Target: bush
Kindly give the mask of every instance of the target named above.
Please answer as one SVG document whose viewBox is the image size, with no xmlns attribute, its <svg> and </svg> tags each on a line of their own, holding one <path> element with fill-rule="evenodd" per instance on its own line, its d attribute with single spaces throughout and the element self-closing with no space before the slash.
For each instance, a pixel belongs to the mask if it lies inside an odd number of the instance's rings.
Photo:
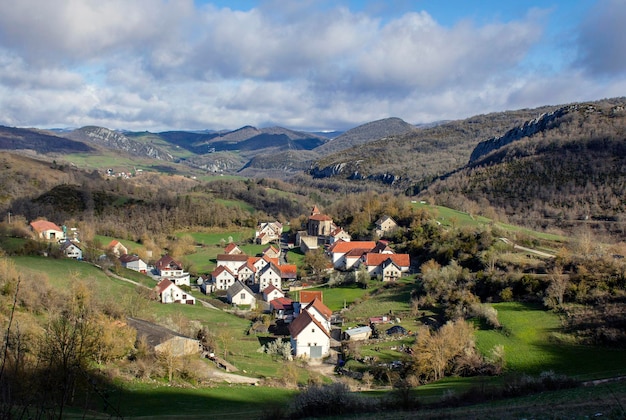
<svg viewBox="0 0 626 420">
<path fill-rule="evenodd" d="M 309 386 L 297 396 L 294 401 L 294 410 L 293 417 L 297 418 L 329 416 L 333 416 L 373 411 L 378 402 L 374 399 L 361 399 L 356 395 L 351 393 L 347 385 L 343 383 L 338 382 L 328 385 L 313 385 Z"/>
<path fill-rule="evenodd" d="M 279 339 L 271 341 L 264 345 L 259 349 L 259 352 L 263 352 L 273 356 L 273 358 L 280 358 L 283 360 L 292 360 L 292 350 L 290 342 Z"/>
</svg>

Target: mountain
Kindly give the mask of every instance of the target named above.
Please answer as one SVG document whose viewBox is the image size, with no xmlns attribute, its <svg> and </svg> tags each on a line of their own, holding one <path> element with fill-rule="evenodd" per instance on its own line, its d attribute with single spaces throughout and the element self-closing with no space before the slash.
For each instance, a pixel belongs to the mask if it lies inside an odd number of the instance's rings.
<svg viewBox="0 0 626 420">
<path fill-rule="evenodd" d="M 386 137 L 400 135 L 414 131 L 417 128 L 399 118 L 393 117 L 370 122 L 351 129 L 336 137 L 330 141 L 316 148 L 315 152 L 322 156 L 336 152 Z"/>
<path fill-rule="evenodd" d="M 556 226 L 564 228 L 589 224 L 613 232 L 626 233 L 623 216 L 626 208 L 626 97 L 589 103 L 567 105 L 541 115 L 509 130 L 501 136 L 479 143 L 472 152 L 468 164 L 444 177 L 428 187 L 421 195 L 434 197 L 439 202 L 472 211 L 489 208 L 512 221 L 535 227 Z"/>
<path fill-rule="evenodd" d="M 410 189 L 417 192 L 436 178 L 461 167 L 467 163 L 472 152 L 479 142 L 489 138 L 501 136 L 513 127 L 544 113 L 552 111 L 558 107 L 541 107 L 541 108 L 502 112 L 476 116 L 458 121 L 442 122 L 426 128 L 411 127 L 408 131 L 362 143 L 319 158 L 312 163 L 309 172 L 314 178 L 335 178 L 361 181 L 366 180 L 395 185 L 403 189 Z M 328 142 L 329 145 L 342 139 L 338 138 Z M 365 131 L 366 125 L 358 131 Z M 318 152 L 322 147 L 313 150 Z"/>
<path fill-rule="evenodd" d="M 16 150 L 36 152 L 38 154 L 59 154 L 82 153 L 87 153 L 95 151 L 95 149 L 81 142 L 75 141 L 36 129 L 16 128 L 0 126 L 0 150 Z"/>
<path fill-rule="evenodd" d="M 147 157 L 158 160 L 171 161 L 175 160 L 173 155 L 162 149 L 151 144 L 147 144 L 133 140 L 122 133 L 105 128 L 93 126 L 86 126 L 65 134 L 64 137 L 86 143 L 92 143 L 113 150 L 122 151 L 130 155 L 140 157 Z"/>
</svg>

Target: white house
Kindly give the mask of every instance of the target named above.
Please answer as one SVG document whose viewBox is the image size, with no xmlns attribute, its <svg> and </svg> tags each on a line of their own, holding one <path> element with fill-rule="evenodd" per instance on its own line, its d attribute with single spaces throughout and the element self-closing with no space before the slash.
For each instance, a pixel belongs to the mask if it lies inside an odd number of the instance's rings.
<svg viewBox="0 0 626 420">
<path fill-rule="evenodd" d="M 229 243 L 225 248 L 223 253 L 226 254 L 233 255 L 244 254 L 244 252 L 234 243 Z"/>
<path fill-rule="evenodd" d="M 329 241 L 331 245 L 332 244 L 341 240 L 347 242 L 351 241 L 351 235 L 344 230 L 343 228 L 339 227 L 336 228 L 336 229 L 332 231 L 329 237 Z"/>
<path fill-rule="evenodd" d="M 273 285 L 270 285 L 263 289 L 262 292 L 263 299 L 265 302 L 269 302 L 275 299 L 281 298 L 285 296 L 283 292 L 279 289 Z"/>
<path fill-rule="evenodd" d="M 107 247 L 115 256 L 119 258 L 121 255 L 126 254 L 128 253 L 128 249 L 120 242 L 117 240 L 112 240 Z"/>
<path fill-rule="evenodd" d="M 83 256 L 82 251 L 79 246 L 75 244 L 68 240 L 66 240 L 60 247 L 61 251 L 63 252 L 66 257 L 75 259 L 80 260 L 82 260 Z"/>
<path fill-rule="evenodd" d="M 368 272 L 372 277 L 380 275 L 384 281 L 388 281 L 397 279 L 404 273 L 409 271 L 410 267 L 410 256 L 407 254 L 390 254 L 368 253 L 363 256 L 363 262 L 366 266 Z"/>
<path fill-rule="evenodd" d="M 247 262 L 242 265 L 238 270 L 237 273 L 238 280 L 246 284 L 251 285 L 255 283 L 257 270 L 253 263 L 254 259 L 250 257 Z"/>
<path fill-rule="evenodd" d="M 399 227 L 395 220 L 388 215 L 383 216 L 375 222 L 375 233 L 379 236 L 383 236 L 388 233 L 391 233 Z"/>
<path fill-rule="evenodd" d="M 353 241 L 349 242 L 343 241 L 338 241 L 331 245 L 328 250 L 328 253 L 331 257 L 335 269 L 346 269 L 347 264 L 346 255 L 351 252 L 361 255 L 374 249 L 376 245 L 376 243 L 372 241 Z"/>
<path fill-rule="evenodd" d="M 329 333 L 331 330 L 331 320 L 332 312 L 326 305 L 322 303 L 321 299 L 316 298 L 308 304 L 303 310 L 309 312 Z"/>
<path fill-rule="evenodd" d="M 140 258 L 136 255 L 124 254 L 119 257 L 119 259 L 123 267 L 132 270 L 145 274 L 147 273 L 147 264 Z"/>
<path fill-rule="evenodd" d="M 279 240 L 281 236 L 283 231 L 283 227 L 281 223 L 277 221 L 273 222 L 264 222 L 258 224 L 255 233 L 255 242 L 258 244 L 266 244 L 272 241 Z"/>
<path fill-rule="evenodd" d="M 186 292 L 181 289 L 171 281 L 167 279 L 162 279 L 155 287 L 155 291 L 157 292 L 162 303 L 175 303 L 188 304 L 195 305 L 195 298 Z"/>
<path fill-rule="evenodd" d="M 216 256 L 217 266 L 224 266 L 230 269 L 231 272 L 236 273 L 241 266 L 247 262 L 249 257 L 244 254 L 220 254 Z"/>
<path fill-rule="evenodd" d="M 37 220 L 30 223 L 31 229 L 36 233 L 39 238 L 52 241 L 57 240 L 55 241 L 64 240 L 66 237 L 64 231 L 60 227 L 53 223 L 45 220 Z"/>
<path fill-rule="evenodd" d="M 289 330 L 291 337 L 292 352 L 295 357 L 318 359 L 327 356 L 330 350 L 330 334 L 319 321 L 318 321 L 307 311 L 302 311 L 289 325 Z"/>
<path fill-rule="evenodd" d="M 268 263 L 258 274 L 258 278 L 259 290 L 263 290 L 270 285 L 274 285 L 276 288 L 281 289 L 282 285 L 281 271 L 279 267 L 273 263 Z"/>
<path fill-rule="evenodd" d="M 167 278 L 174 281 L 177 286 L 184 285 L 190 286 L 190 274 L 184 271 L 181 263 L 175 260 L 169 255 L 165 255 L 155 263 L 155 267 L 159 276 L 162 278 Z"/>
<path fill-rule="evenodd" d="M 255 294 L 245 285 L 241 281 L 236 281 L 232 286 L 228 288 L 227 293 L 227 299 L 229 303 L 239 305 L 250 305 L 251 307 L 255 307 L 256 301 Z"/>
<path fill-rule="evenodd" d="M 227 290 L 237 281 L 237 277 L 228 267 L 224 266 L 218 266 L 211 274 L 212 281 L 213 285 L 216 290 Z"/>
</svg>

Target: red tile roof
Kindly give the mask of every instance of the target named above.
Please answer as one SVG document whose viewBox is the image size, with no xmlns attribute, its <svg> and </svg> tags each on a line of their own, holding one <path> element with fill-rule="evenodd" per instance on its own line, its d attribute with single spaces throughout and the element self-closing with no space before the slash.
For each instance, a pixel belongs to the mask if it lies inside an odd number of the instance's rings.
<svg viewBox="0 0 626 420">
<path fill-rule="evenodd" d="M 309 220 L 322 221 L 332 221 L 333 219 L 329 216 L 322 214 L 314 214 L 309 217 Z"/>
<path fill-rule="evenodd" d="M 224 252 L 225 254 L 229 254 L 238 247 L 237 246 L 235 243 L 230 243 L 225 247 Z"/>
<path fill-rule="evenodd" d="M 297 266 L 294 264 L 284 264 L 277 267 L 280 269 L 281 274 L 281 278 L 286 279 L 296 279 L 297 277 Z"/>
<path fill-rule="evenodd" d="M 301 303 L 305 303 L 307 304 L 311 302 L 315 299 L 317 298 L 323 301 L 323 292 L 321 291 L 311 291 L 303 290 L 298 294 L 300 294 L 300 298 L 299 299 Z"/>
<path fill-rule="evenodd" d="M 290 299 L 285 297 L 282 297 L 271 300 L 269 303 L 275 310 L 283 310 L 293 306 L 293 301 Z"/>
<path fill-rule="evenodd" d="M 372 250 L 377 244 L 373 241 L 337 241 L 329 248 L 329 252 L 334 253 L 344 254 L 354 249 L 365 249 Z"/>
<path fill-rule="evenodd" d="M 371 253 L 367 253 L 365 257 L 365 264 L 368 266 L 379 266 L 388 259 L 391 259 L 394 263 L 400 267 L 410 267 L 410 258 L 409 254 L 387 254 Z"/>
<path fill-rule="evenodd" d="M 330 338 L 330 334 L 322 325 L 319 321 L 314 318 L 311 314 L 306 311 L 303 311 L 290 323 L 289 328 L 290 335 L 295 338 L 306 328 L 312 323 L 313 323 Z"/>
<path fill-rule="evenodd" d="M 227 272 L 235 278 L 236 278 L 236 276 L 228 267 L 224 266 L 218 266 L 211 274 L 211 275 L 214 279 L 216 277 L 220 274 L 225 271 Z"/>
<path fill-rule="evenodd" d="M 309 310 L 310 308 L 314 308 L 328 320 L 329 320 L 332 315 L 332 311 L 317 298 L 316 297 L 313 301 L 308 304 L 305 308 L 305 310 Z"/>
<path fill-rule="evenodd" d="M 168 279 L 162 279 L 155 287 L 155 289 L 159 295 L 160 294 L 164 292 L 167 288 L 174 284 L 173 282 Z"/>
<path fill-rule="evenodd" d="M 179 270 L 183 269 L 182 268 L 182 264 L 179 262 L 175 260 L 170 256 L 166 254 L 160 259 L 155 263 L 155 267 L 160 271 L 164 269 L 164 268 L 173 267 Z"/>
<path fill-rule="evenodd" d="M 31 227 L 37 232 L 41 232 L 49 230 L 53 230 L 57 231 L 62 232 L 62 229 L 58 226 L 52 222 L 51 222 L 44 220 L 37 220 L 30 223 Z"/>
</svg>

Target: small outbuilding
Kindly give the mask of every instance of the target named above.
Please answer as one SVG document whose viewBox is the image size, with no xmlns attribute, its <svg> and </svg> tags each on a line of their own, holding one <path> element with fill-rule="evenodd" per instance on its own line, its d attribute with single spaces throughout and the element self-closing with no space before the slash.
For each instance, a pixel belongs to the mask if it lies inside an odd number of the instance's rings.
<svg viewBox="0 0 626 420">
<path fill-rule="evenodd" d="M 350 341 L 360 341 L 369 339 L 372 335 L 372 331 L 371 327 L 367 326 L 363 326 L 359 327 L 353 328 L 347 330 L 343 332 L 343 339 Z"/>
</svg>

